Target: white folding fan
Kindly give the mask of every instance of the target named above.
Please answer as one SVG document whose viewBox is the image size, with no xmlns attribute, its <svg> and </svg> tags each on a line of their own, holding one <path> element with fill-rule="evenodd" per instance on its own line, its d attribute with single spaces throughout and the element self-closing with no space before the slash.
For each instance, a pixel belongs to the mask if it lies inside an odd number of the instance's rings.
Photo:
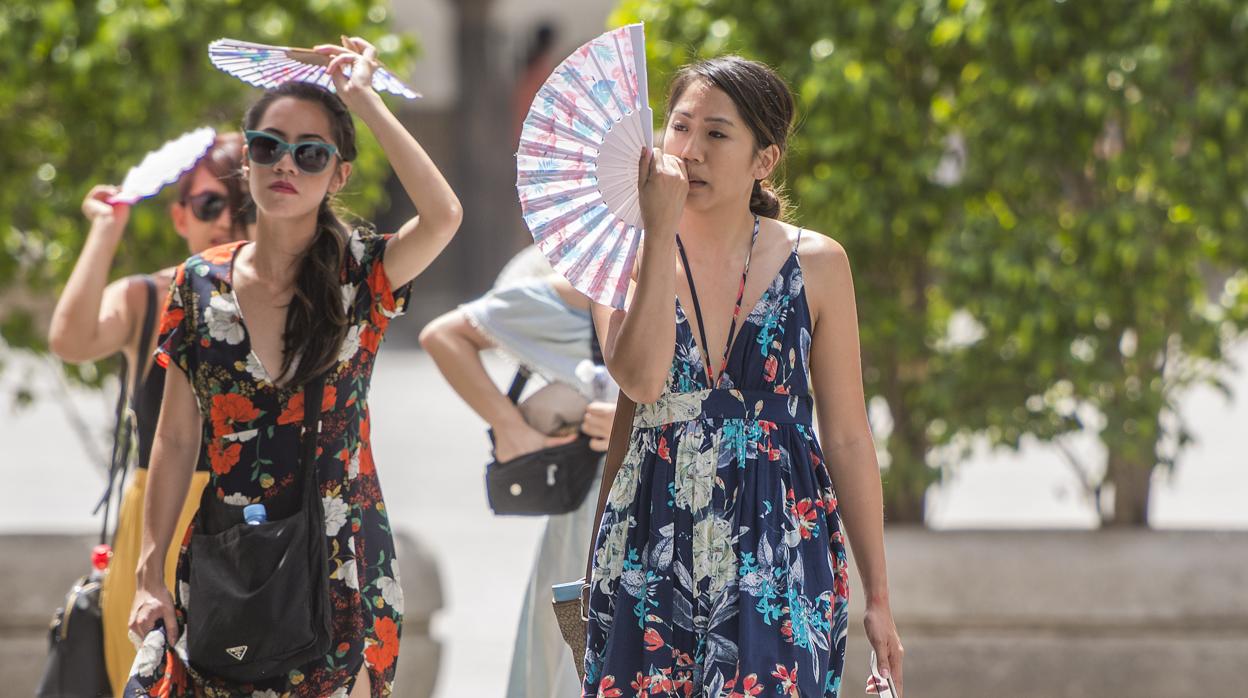
<svg viewBox="0 0 1248 698">
<path fill-rule="evenodd" d="M 523 215 L 537 245 L 554 268 L 577 289 L 596 302 L 622 309 L 642 233 L 637 183 L 638 162 L 643 148 L 653 147 L 653 116 L 649 107 L 643 25 L 635 24 L 608 31 L 580 47 L 557 67 L 537 93 L 523 126 L 517 157 L 517 186 Z"/>
<path fill-rule="evenodd" d="M 166 185 L 176 181 L 186 172 L 192 168 L 213 145 L 216 133 L 212 127 L 202 127 L 167 142 L 157 149 L 148 153 L 140 162 L 129 170 L 118 193 L 108 199 L 108 203 L 134 204 L 141 199 L 155 195 Z"/>
<path fill-rule="evenodd" d="M 326 70 L 331 58 L 312 49 L 270 45 L 223 38 L 209 43 L 209 56 L 213 64 L 221 70 L 254 86 L 266 89 L 294 80 L 313 83 L 331 91 L 335 90 L 333 82 Z M 419 94 L 409 88 L 383 67 L 379 67 L 373 72 L 372 85 L 377 92 L 385 91 L 408 99 L 420 98 Z M 349 66 L 345 72 L 349 76 Z"/>
</svg>

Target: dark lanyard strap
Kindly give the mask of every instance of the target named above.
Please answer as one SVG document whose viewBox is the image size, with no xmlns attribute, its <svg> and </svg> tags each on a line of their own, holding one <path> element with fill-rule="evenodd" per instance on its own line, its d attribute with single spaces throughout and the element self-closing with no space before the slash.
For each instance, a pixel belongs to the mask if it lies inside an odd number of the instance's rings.
<svg viewBox="0 0 1248 698">
<path fill-rule="evenodd" d="M 150 276 L 141 276 L 141 281 L 145 287 L 145 309 L 136 353 L 133 376 L 130 375 L 128 362 L 123 359 L 119 379 L 120 387 L 116 405 L 112 447 L 105 490 L 93 510 L 93 514 L 103 509 L 99 542 L 103 544 L 108 542 L 109 521 L 115 493 L 123 491 L 127 466 L 132 449 L 134 424 L 132 417 L 133 413 L 127 406 L 137 393 L 142 382 L 155 323 L 157 294 L 155 284 Z"/>
<path fill-rule="evenodd" d="M 316 457 L 321 424 L 322 403 L 326 374 L 321 374 L 304 385 L 304 417 L 301 430 L 300 453 L 301 467 L 305 481 L 304 486 L 316 489 L 317 478 Z M 319 489 L 316 494 L 319 498 Z"/>
<path fill-rule="evenodd" d="M 760 227 L 760 218 L 755 214 L 752 236 L 743 270 L 722 361 L 717 374 L 721 376 L 726 369 L 741 309 L 753 249 Z M 717 384 L 715 376 L 711 371 L 710 363 L 709 346 L 705 332 L 703 317 L 692 273 L 683 244 L 677 234 L 676 242 L 689 287 L 703 349 L 706 354 L 706 368 L 709 387 L 714 388 Z"/>
</svg>

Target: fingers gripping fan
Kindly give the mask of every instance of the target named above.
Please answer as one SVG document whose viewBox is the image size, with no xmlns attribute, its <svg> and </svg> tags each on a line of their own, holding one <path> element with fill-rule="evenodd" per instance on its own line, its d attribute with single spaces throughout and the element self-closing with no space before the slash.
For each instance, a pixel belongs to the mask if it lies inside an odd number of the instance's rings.
<svg viewBox="0 0 1248 698">
<path fill-rule="evenodd" d="M 517 186 L 524 218 L 536 243 L 550 264 L 577 289 L 598 303 L 622 309 L 642 233 L 642 225 L 637 183 L 638 162 L 643 148 L 653 147 L 652 113 L 648 105 L 643 25 L 633 24 L 605 33 L 580 47 L 558 66 L 539 90 L 524 123 L 517 158 Z"/>
<path fill-rule="evenodd" d="M 336 87 L 326 70 L 331 58 L 307 48 L 268 45 L 225 38 L 209 43 L 209 58 L 217 68 L 253 86 L 269 89 L 290 81 L 300 81 L 312 83 L 333 92 Z M 408 99 L 416 99 L 422 96 L 405 85 L 386 69 L 378 66 L 372 77 L 372 88 L 379 92 L 385 91 Z M 350 77 L 349 66 L 344 73 Z"/>
<path fill-rule="evenodd" d="M 176 181 L 186 172 L 194 167 L 199 160 L 213 145 L 216 134 L 212 127 L 202 127 L 167 142 L 156 150 L 148 153 L 141 162 L 129 170 L 118 193 L 109 198 L 108 204 L 133 204 L 142 199 L 155 195 L 166 185 Z"/>
</svg>

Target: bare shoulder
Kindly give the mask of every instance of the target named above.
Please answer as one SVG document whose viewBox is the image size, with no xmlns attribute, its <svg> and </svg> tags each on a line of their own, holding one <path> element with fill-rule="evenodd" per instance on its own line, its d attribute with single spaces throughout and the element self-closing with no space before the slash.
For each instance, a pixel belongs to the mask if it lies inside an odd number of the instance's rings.
<svg viewBox="0 0 1248 698">
<path fill-rule="evenodd" d="M 807 283 L 820 283 L 835 286 L 850 281 L 850 268 L 847 252 L 841 244 L 831 237 L 806 228 L 802 233 L 798 249 Z"/>
<path fill-rule="evenodd" d="M 812 321 L 816 326 L 825 314 L 838 308 L 853 307 L 853 282 L 847 253 L 844 247 L 832 237 L 807 229 L 802 232 L 798 248 L 807 298 L 812 314 Z"/>
</svg>

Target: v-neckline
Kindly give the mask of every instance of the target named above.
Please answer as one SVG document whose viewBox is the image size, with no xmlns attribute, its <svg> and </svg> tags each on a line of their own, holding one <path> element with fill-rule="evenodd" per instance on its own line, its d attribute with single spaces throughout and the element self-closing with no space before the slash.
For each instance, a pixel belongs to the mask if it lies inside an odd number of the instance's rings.
<svg viewBox="0 0 1248 698">
<path fill-rule="evenodd" d="M 264 363 L 254 348 L 250 331 L 246 322 L 236 285 L 234 281 L 234 274 L 237 258 L 243 249 L 254 242 L 250 241 L 243 241 L 236 247 L 231 255 L 229 266 L 227 270 L 227 280 L 233 301 L 234 309 L 238 313 L 239 324 L 242 330 L 248 354 L 256 363 L 264 374 L 264 381 L 275 388 L 280 390 L 283 386 L 279 385 L 273 374 Z"/>
<path fill-rule="evenodd" d="M 741 317 L 741 325 L 735 334 L 730 338 L 724 359 L 725 367 L 714 380 L 713 384 L 707 379 L 708 387 L 712 389 L 718 388 L 728 370 L 731 357 L 735 352 L 740 339 L 744 334 L 745 325 L 769 296 L 777 278 L 782 277 L 790 262 L 797 253 L 795 245 L 777 271 L 769 280 L 763 292 L 747 313 Z M 705 348 L 700 345 L 692 325 L 692 321 L 677 293 L 675 299 L 676 304 L 684 318 L 684 322 L 689 328 L 691 339 L 698 350 L 703 361 L 709 361 L 709 357 Z"/>
</svg>

